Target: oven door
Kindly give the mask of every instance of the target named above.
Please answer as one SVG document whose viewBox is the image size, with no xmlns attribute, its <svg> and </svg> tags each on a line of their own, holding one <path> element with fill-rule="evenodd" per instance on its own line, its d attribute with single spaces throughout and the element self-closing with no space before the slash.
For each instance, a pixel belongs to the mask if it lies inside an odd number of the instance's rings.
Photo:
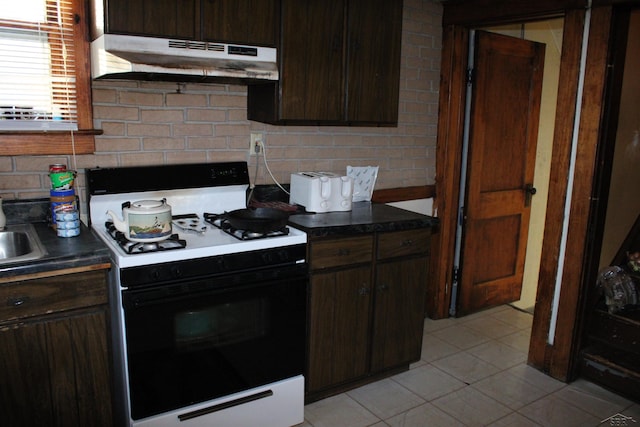
<svg viewBox="0 0 640 427">
<path fill-rule="evenodd" d="M 306 263 L 291 266 L 156 286 L 143 289 L 126 290 L 122 292 L 124 312 L 131 417 L 135 420 L 224 396 L 302 374 L 304 369 L 306 292 L 307 270 Z"/>
</svg>

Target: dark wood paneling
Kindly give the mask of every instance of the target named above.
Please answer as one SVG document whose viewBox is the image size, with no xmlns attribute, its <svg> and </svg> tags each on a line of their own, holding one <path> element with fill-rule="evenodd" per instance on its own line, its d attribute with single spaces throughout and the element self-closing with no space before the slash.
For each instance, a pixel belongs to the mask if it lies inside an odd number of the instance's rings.
<svg viewBox="0 0 640 427">
<path fill-rule="evenodd" d="M 505 22 L 511 23 L 521 20 L 527 20 L 547 18 L 557 16 L 562 16 L 567 9 L 584 9 L 587 5 L 587 0 L 539 0 L 535 1 L 527 0 L 452 0 L 444 3 L 443 25 L 469 25 L 480 26 Z"/>
<path fill-rule="evenodd" d="M 372 202 L 385 203 L 403 201 L 427 198 L 435 197 L 435 185 L 426 185 L 424 186 L 416 186 L 374 190 L 372 197 Z"/>
</svg>

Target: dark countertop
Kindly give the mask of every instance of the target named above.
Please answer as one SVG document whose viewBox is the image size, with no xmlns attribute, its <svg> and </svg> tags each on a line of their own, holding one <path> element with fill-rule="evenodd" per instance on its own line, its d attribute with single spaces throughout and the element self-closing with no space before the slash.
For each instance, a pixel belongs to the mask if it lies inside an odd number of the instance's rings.
<svg viewBox="0 0 640 427">
<path fill-rule="evenodd" d="M 439 219 L 384 204 L 368 202 L 357 202 L 352 204 L 352 211 L 340 212 L 294 214 L 289 219 L 290 225 L 308 233 L 310 238 L 350 235 L 365 233 L 385 231 L 393 231 L 422 228 L 436 227 L 439 223 Z"/>
<path fill-rule="evenodd" d="M 20 281 L 19 276 L 57 271 L 110 263 L 109 251 L 106 246 L 94 232 L 82 223 L 80 235 L 67 238 L 59 237 L 42 216 L 47 213 L 48 199 L 38 199 L 24 202 L 18 201 L 4 202 L 3 207 L 8 220 L 7 230 L 10 230 L 12 224 L 29 223 L 33 225 L 40 240 L 47 253 L 40 259 L 0 265 L 0 279 L 6 280 L 13 277 Z"/>
</svg>

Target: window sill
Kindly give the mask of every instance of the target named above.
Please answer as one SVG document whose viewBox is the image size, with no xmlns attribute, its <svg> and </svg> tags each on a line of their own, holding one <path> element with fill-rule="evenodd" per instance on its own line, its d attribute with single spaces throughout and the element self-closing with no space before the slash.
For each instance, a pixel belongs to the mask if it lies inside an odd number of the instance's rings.
<svg viewBox="0 0 640 427">
<path fill-rule="evenodd" d="M 102 134 L 102 130 L 82 130 L 73 132 L 73 143 L 70 131 L 51 132 L 18 132 L 4 131 L 0 132 L 0 156 L 6 156 L 33 155 L 52 155 L 81 154 L 92 154 L 95 150 L 94 136 Z"/>
</svg>

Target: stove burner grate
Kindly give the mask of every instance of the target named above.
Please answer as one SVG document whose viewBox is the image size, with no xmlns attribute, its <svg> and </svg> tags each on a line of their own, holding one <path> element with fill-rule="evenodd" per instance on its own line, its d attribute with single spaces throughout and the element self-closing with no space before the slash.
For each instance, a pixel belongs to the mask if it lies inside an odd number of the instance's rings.
<svg viewBox="0 0 640 427">
<path fill-rule="evenodd" d="M 264 238 L 285 236 L 289 234 L 289 228 L 285 226 L 279 229 L 268 231 L 270 232 L 257 232 L 249 230 L 237 229 L 230 224 L 229 220 L 220 215 L 205 213 L 204 216 L 206 222 L 213 225 L 228 234 L 240 240 L 251 240 Z"/>
<path fill-rule="evenodd" d="M 127 239 L 124 234 L 116 229 L 114 223 L 108 220 L 105 224 L 108 233 L 127 254 L 134 254 L 154 252 L 177 249 L 181 249 L 186 247 L 186 241 L 179 238 L 179 234 L 172 234 L 171 236 L 164 240 L 156 242 L 134 242 Z"/>
</svg>

